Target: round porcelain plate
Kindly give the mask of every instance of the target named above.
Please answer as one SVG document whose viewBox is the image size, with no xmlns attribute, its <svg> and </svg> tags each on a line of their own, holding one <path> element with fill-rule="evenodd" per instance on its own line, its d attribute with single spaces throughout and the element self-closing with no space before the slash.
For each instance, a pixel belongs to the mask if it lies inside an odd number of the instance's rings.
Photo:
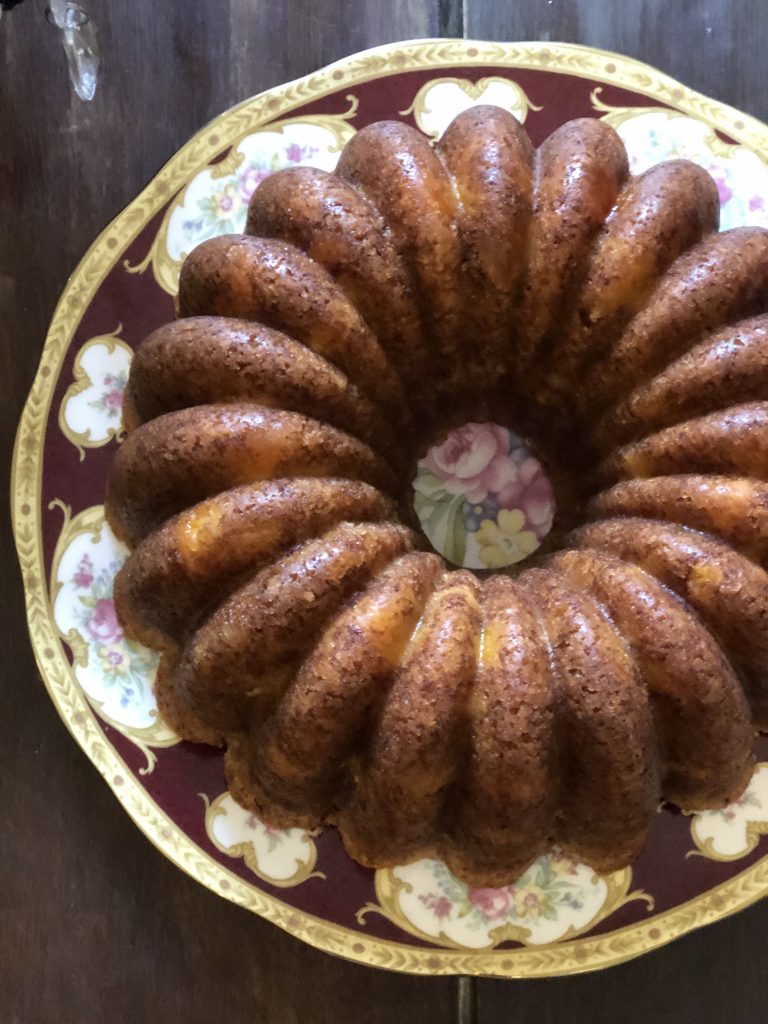
<svg viewBox="0 0 768 1024">
<path fill-rule="evenodd" d="M 660 810 L 646 849 L 632 868 L 605 877 L 556 854 L 541 859 L 515 884 L 499 890 L 467 888 L 432 860 L 380 872 L 364 870 L 347 858 L 333 829 L 318 835 L 270 829 L 237 806 L 226 792 L 220 752 L 180 742 L 156 713 L 152 687 L 157 658 L 125 639 L 115 616 L 111 583 L 126 554 L 104 525 L 102 502 L 106 476 L 118 437 L 122 394 L 133 349 L 150 330 L 171 318 L 180 261 L 201 239 L 242 228 L 249 197 L 259 180 L 279 167 L 309 163 L 332 169 L 343 145 L 362 125 L 383 118 L 403 118 L 434 139 L 458 111 L 478 102 L 499 103 L 524 121 L 535 144 L 568 118 L 603 117 L 623 135 L 635 171 L 675 155 L 701 162 L 719 183 L 723 226 L 768 221 L 768 128 L 747 116 L 693 93 L 650 67 L 608 53 L 572 46 L 428 40 L 373 49 L 238 105 L 212 122 L 179 151 L 143 192 L 97 239 L 70 280 L 57 308 L 19 429 L 12 482 L 15 537 L 24 576 L 30 633 L 43 679 L 63 720 L 137 824 L 163 853 L 200 882 L 319 948 L 368 964 L 424 974 L 464 973 L 535 977 L 584 971 L 622 961 L 745 906 L 768 890 L 768 764 L 760 764 L 743 799 L 723 812 L 694 815 Z M 513 559 L 546 528 L 546 498 L 529 465 L 524 489 L 502 491 L 525 461 L 516 438 L 481 423 L 465 442 L 480 459 L 462 490 L 449 449 L 420 470 L 417 505 L 462 556 L 486 564 Z M 496 490 L 478 485 L 492 456 L 503 480 Z M 760 740 L 758 755 L 768 762 L 768 741 Z"/>
</svg>

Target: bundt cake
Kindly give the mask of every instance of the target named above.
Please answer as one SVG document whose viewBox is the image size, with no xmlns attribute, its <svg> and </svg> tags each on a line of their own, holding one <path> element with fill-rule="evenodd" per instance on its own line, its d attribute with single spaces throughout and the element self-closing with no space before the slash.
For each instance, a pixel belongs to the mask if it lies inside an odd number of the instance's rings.
<svg viewBox="0 0 768 1024">
<path fill-rule="evenodd" d="M 565 123 L 535 151 L 519 122 L 501 109 L 479 105 L 458 116 L 434 146 L 407 124 L 384 122 L 365 127 L 348 143 L 333 174 L 303 166 L 274 173 L 253 194 L 245 233 L 206 240 L 182 264 L 177 321 L 155 330 L 134 355 L 125 401 L 126 438 L 113 461 L 106 500 L 107 521 L 132 552 L 115 581 L 116 609 L 129 634 L 162 651 L 156 697 L 168 722 L 187 740 L 225 745 L 228 782 L 236 800 L 276 827 L 336 825 L 352 858 L 378 868 L 432 854 L 472 885 L 507 885 L 553 844 L 603 871 L 621 868 L 637 855 L 661 799 L 691 810 L 723 806 L 741 793 L 752 771 L 754 732 L 768 724 L 768 230 L 718 230 L 719 202 L 712 178 L 692 163 L 675 159 L 630 178 L 625 150 L 613 128 L 592 118 Z M 557 501 L 553 527 L 537 554 L 502 574 L 452 568 L 428 546 L 413 510 L 411 483 L 418 459 L 450 430 L 466 422 L 494 422 L 524 437 L 545 468 Z"/>
</svg>

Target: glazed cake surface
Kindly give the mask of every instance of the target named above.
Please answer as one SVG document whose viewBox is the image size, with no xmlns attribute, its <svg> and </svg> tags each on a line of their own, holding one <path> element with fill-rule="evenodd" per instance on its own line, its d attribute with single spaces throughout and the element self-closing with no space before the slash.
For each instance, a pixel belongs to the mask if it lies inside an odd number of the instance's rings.
<svg viewBox="0 0 768 1024">
<path fill-rule="evenodd" d="M 132 551 L 115 584 L 116 609 L 129 634 L 162 652 L 156 697 L 167 722 L 185 739 L 225 745 L 228 782 L 235 799 L 276 827 L 336 825 L 352 858 L 377 868 L 435 855 L 473 886 L 507 885 L 554 845 L 603 871 L 624 867 L 638 854 L 661 799 L 691 810 L 723 806 L 740 795 L 752 772 L 754 731 L 768 727 L 768 233 L 752 227 L 718 232 L 718 191 L 706 171 L 679 159 L 631 177 L 623 144 L 610 126 L 592 118 L 568 122 L 534 150 L 522 125 L 502 109 L 479 105 L 458 116 L 434 146 L 409 125 L 386 121 L 361 129 L 347 145 L 334 173 L 303 167 L 273 173 L 253 193 L 245 234 L 220 236 L 195 248 L 181 268 L 177 321 L 161 327 L 141 344 L 131 366 L 123 420 L 128 433 L 113 462 L 105 505 L 110 526 Z M 542 549 L 512 571 L 478 574 L 449 565 L 429 547 L 412 508 L 411 482 L 418 457 L 455 426 L 490 420 L 523 436 L 545 467 L 557 501 L 554 525 Z"/>
</svg>

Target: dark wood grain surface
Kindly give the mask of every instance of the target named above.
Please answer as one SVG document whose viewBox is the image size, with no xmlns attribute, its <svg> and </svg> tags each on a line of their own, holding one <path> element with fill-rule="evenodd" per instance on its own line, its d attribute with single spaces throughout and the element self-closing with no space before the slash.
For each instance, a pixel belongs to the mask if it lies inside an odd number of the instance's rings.
<svg viewBox="0 0 768 1024">
<path fill-rule="evenodd" d="M 216 3 L 82 0 L 99 26 L 105 67 L 94 103 L 83 104 L 71 95 L 57 34 L 44 18 L 44 2 L 28 0 L 0 21 L 0 436 L 3 479 L 8 480 L 12 439 L 57 296 L 85 248 L 187 138 L 210 118 L 247 96 L 365 47 L 397 39 L 439 34 L 491 39 L 539 39 L 587 43 L 642 58 L 696 88 L 768 120 L 768 23 L 763 0 L 463 0 L 220 0 Z M 28 643 L 6 501 L 0 502 L 2 614 L 0 688 L 0 1021 L 16 1024 L 146 1024 L 157 1021 L 218 1024 L 352 1021 L 361 1024 L 456 1020 L 457 982 L 390 975 L 337 960 L 304 946 L 265 922 L 225 902 L 178 871 L 143 839 L 61 725 L 39 679 Z M 587 1022 L 752 1024 L 766 1019 L 768 901 L 626 966 L 595 975 L 542 982 L 480 982 L 475 989 L 480 1024 Z"/>
</svg>

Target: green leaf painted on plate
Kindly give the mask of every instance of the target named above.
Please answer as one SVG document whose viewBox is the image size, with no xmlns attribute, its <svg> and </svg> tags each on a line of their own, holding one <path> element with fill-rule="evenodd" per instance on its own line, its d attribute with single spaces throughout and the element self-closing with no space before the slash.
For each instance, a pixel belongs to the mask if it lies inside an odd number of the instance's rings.
<svg viewBox="0 0 768 1024">
<path fill-rule="evenodd" d="M 416 491 L 414 494 L 414 507 L 420 519 L 423 520 L 429 517 L 434 503 L 427 497 L 420 492 Z"/>
<path fill-rule="evenodd" d="M 425 470 L 419 470 L 413 482 L 413 486 L 414 490 L 432 498 L 435 500 L 442 500 L 446 495 L 444 487 L 444 482 L 439 479 L 433 474 Z"/>
<path fill-rule="evenodd" d="M 466 528 L 463 517 L 463 507 L 465 503 L 464 495 L 458 495 L 448 504 L 448 527 L 446 533 L 446 540 L 443 553 L 448 560 L 457 566 L 463 566 L 466 553 Z"/>
<path fill-rule="evenodd" d="M 443 552 L 445 534 L 448 527 L 448 520 L 450 513 L 450 504 L 445 502 L 439 502 L 434 505 L 425 525 L 425 531 L 435 547 L 440 551 Z"/>
</svg>

